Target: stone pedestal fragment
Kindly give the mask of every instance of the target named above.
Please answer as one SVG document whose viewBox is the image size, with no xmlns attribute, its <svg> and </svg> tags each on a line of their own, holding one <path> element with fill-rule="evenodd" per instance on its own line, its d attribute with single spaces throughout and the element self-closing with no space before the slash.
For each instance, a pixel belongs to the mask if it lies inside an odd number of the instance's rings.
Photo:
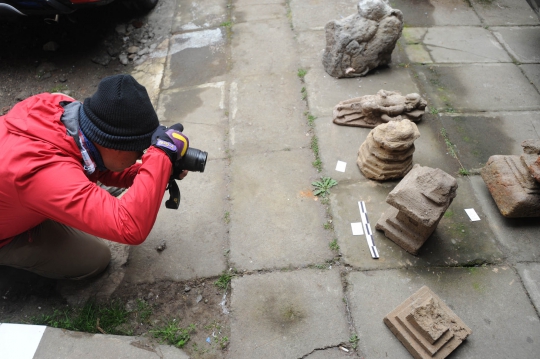
<svg viewBox="0 0 540 359">
<path fill-rule="evenodd" d="M 384 232 L 385 236 L 415 256 L 420 248 L 435 229 L 443 215 L 456 195 L 457 181 L 443 170 L 426 167 L 422 167 L 417 164 L 389 194 L 386 200 L 392 207 L 383 213 L 376 225 L 376 229 Z"/>
<path fill-rule="evenodd" d="M 384 318 L 384 322 L 399 340 L 416 359 L 436 358 L 441 359 L 445 358 L 465 340 L 472 332 L 470 328 L 434 293 L 424 285 L 420 290 L 407 299 Z"/>
<path fill-rule="evenodd" d="M 340 20 L 333 20 L 325 25 L 326 39 L 326 46 L 323 58 L 323 64 L 327 73 L 335 77 L 354 77 L 363 76 L 376 67 L 390 63 L 391 59 L 391 54 L 401 34 L 403 27 L 403 16 L 400 10 L 394 9 L 389 6 L 387 0 L 360 0 L 358 4 L 358 13 Z"/>
<path fill-rule="evenodd" d="M 367 95 L 343 101 L 339 103 L 334 107 L 333 114 L 333 121 L 335 124 L 349 126 L 373 128 L 381 124 L 389 122 L 393 120 L 407 119 L 414 122 L 420 121 L 428 103 L 417 93 L 413 93 L 403 96 L 400 92 L 394 91 L 379 90 L 376 95 Z"/>
<path fill-rule="evenodd" d="M 369 133 L 365 141 L 360 147 L 358 153 L 357 164 L 363 174 L 368 178 L 376 180 L 385 180 L 401 178 L 405 176 L 412 168 L 412 159 L 415 149 L 414 142 L 420 135 L 416 124 L 408 120 L 401 120 L 379 125 Z"/>
<path fill-rule="evenodd" d="M 501 214 L 505 217 L 511 218 L 530 217 L 540 217 L 540 185 L 531 174 L 523 160 L 518 156 L 508 156 L 497 155 L 489 157 L 488 161 L 481 171 L 481 175 L 486 185 L 497 205 Z"/>
</svg>

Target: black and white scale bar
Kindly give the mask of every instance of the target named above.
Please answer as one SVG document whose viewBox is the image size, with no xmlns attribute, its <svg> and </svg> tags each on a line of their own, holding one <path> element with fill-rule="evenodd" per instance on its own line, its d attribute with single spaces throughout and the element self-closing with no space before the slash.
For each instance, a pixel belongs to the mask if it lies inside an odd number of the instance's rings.
<svg viewBox="0 0 540 359">
<path fill-rule="evenodd" d="M 367 214 L 367 209 L 364 201 L 359 201 L 358 203 L 360 211 L 360 214 L 362 221 L 366 238 L 368 245 L 372 258 L 377 259 L 379 258 L 379 254 L 373 239 L 373 235 L 369 221 L 369 218 Z"/>
</svg>

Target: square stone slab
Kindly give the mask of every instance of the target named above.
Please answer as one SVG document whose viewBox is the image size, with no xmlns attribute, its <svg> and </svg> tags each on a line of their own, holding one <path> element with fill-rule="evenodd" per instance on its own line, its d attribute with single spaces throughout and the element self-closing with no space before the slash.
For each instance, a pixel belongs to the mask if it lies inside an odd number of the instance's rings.
<svg viewBox="0 0 540 359">
<path fill-rule="evenodd" d="M 170 46 L 167 64 L 162 85 L 162 89 L 193 86 L 207 83 L 223 81 L 224 76 L 227 72 L 227 58 L 225 48 L 226 39 L 225 30 L 222 28 L 214 28 L 197 31 L 187 32 L 174 35 L 170 38 Z"/>
<path fill-rule="evenodd" d="M 219 0 L 199 0 L 197 1 L 185 1 L 177 2 L 175 18 L 173 18 L 172 33 L 176 33 L 186 31 L 198 30 L 206 28 L 216 27 L 227 20 L 227 11 L 226 2 Z"/>
<path fill-rule="evenodd" d="M 261 154 L 234 156 L 231 165 L 231 227 L 230 231 L 231 261 L 238 269 L 256 270 L 263 269 L 305 266 L 309 264 L 320 264 L 334 257 L 329 248 L 332 232 L 323 230 L 323 225 L 326 221 L 323 208 L 312 194 L 312 182 L 318 179 L 315 170 L 312 166 L 313 156 L 310 149 L 272 152 Z"/>
<path fill-rule="evenodd" d="M 365 95 L 372 95 L 377 93 L 381 89 L 394 91 L 398 91 L 405 95 L 409 93 L 418 93 L 418 89 L 413 81 L 407 68 L 395 66 L 377 68 L 364 77 L 341 79 L 337 79 L 327 74 L 321 64 L 320 67 L 310 69 L 305 77 L 306 86 L 308 94 L 308 101 L 311 113 L 318 117 L 331 117 L 334 106 L 341 101 Z"/>
<path fill-rule="evenodd" d="M 494 34 L 516 60 L 522 63 L 536 63 L 540 62 L 540 49 L 536 46 L 530 46 L 533 44 L 538 44 L 540 41 L 540 27 L 494 27 L 490 29 L 494 32 Z"/>
<path fill-rule="evenodd" d="M 251 359 L 302 358 L 317 349 L 336 346 L 349 340 L 349 333 L 340 275 L 338 270 L 298 270 L 291 272 L 278 272 L 245 276 L 232 279 L 232 293 L 231 342 L 229 352 L 230 358 L 241 359 Z"/>
<path fill-rule="evenodd" d="M 493 26 L 494 25 L 535 25 L 539 24 L 539 19 L 526 0 L 498 0 L 494 1 L 488 0 L 470 0 L 470 2 L 485 24 Z"/>
<path fill-rule="evenodd" d="M 429 237 L 416 256 L 411 255 L 384 236 L 383 232 L 375 230 L 375 225 L 384 211 L 392 207 L 385 202 L 388 194 L 398 182 L 384 182 L 380 183 L 373 181 L 345 184 L 341 184 L 331 189 L 330 201 L 334 227 L 344 262 L 354 267 L 367 270 L 374 269 L 419 266 L 428 266 L 469 265 L 499 262 L 504 257 L 498 247 L 486 216 L 482 211 L 474 195 L 473 190 L 467 178 L 457 178 L 458 182 L 457 196 L 452 203 L 439 223 L 434 233 Z M 365 236 L 352 235 L 351 223 L 360 222 L 361 219 L 357 201 L 365 201 L 374 241 L 379 253 L 380 258 L 376 260 L 371 257 Z M 482 220 L 475 222 L 471 222 L 464 209 L 474 208 Z"/>
<path fill-rule="evenodd" d="M 514 110 L 519 111 L 540 109 L 540 96 L 527 78 L 522 73 L 518 66 L 511 64 L 471 64 L 469 65 L 436 65 L 414 66 L 421 84 L 422 92 L 432 95 L 427 100 L 431 107 L 447 112 L 456 111 L 462 112 L 473 111 L 495 111 Z"/>
<path fill-rule="evenodd" d="M 492 155 L 520 155 L 524 152 L 521 143 L 527 139 L 540 139 L 540 112 L 490 112 L 486 113 L 441 116 L 442 125 L 446 130 L 448 138 L 455 146 L 455 150 L 461 162 L 466 169 L 481 169 Z"/>
<path fill-rule="evenodd" d="M 540 250 L 538 233 L 540 233 L 540 221 L 536 218 L 506 218 L 501 215 L 497 207 L 484 182 L 480 176 L 471 176 L 470 178 L 476 200 L 482 211 L 485 215 L 488 223 L 492 230 L 493 235 L 497 242 L 501 244 L 505 254 L 513 261 L 540 261 Z"/>
<path fill-rule="evenodd" d="M 296 45 L 291 32 L 290 26 L 286 17 L 279 19 L 237 24 L 233 26 L 234 35 L 232 38 L 231 50 L 232 62 L 232 68 L 231 72 L 238 77 L 238 75 L 245 76 L 267 74 L 273 74 L 296 73 L 297 69 L 296 50 Z"/>
<path fill-rule="evenodd" d="M 518 263 L 516 266 L 522 281 L 537 311 L 540 311 L 540 263 Z"/>
<path fill-rule="evenodd" d="M 151 282 L 167 280 L 181 281 L 204 277 L 218 276 L 222 271 L 226 269 L 225 252 L 227 245 L 227 226 L 224 220 L 226 209 L 225 197 L 226 185 L 223 175 L 227 160 L 212 160 L 207 162 L 205 173 L 191 173 L 181 181 L 177 181 L 182 196 L 179 210 L 165 208 L 164 203 L 160 209 L 156 222 L 149 236 L 143 244 L 132 248 L 130 258 L 126 268 L 125 280 L 132 283 Z M 166 243 L 166 249 L 160 252 L 155 249 L 164 239 Z M 166 191 L 164 201 L 170 197 Z"/>
<path fill-rule="evenodd" d="M 401 10 L 404 16 L 404 21 L 407 26 L 414 27 L 426 27 L 448 25 L 456 26 L 459 25 L 480 25 L 480 20 L 472 8 L 464 0 L 417 0 L 413 1 L 407 0 L 391 0 L 392 7 Z"/>
<path fill-rule="evenodd" d="M 320 156 L 323 163 L 323 172 L 325 176 L 329 176 L 339 181 L 370 181 L 362 174 L 357 165 L 358 150 L 372 129 L 337 125 L 332 122 L 332 118 L 323 117 L 315 120 L 315 129 L 318 140 Z M 440 133 L 441 129 L 441 122 L 432 115 L 425 114 L 424 119 L 417 123 L 421 136 L 414 142 L 415 150 L 413 157 L 413 163 L 417 163 L 423 166 L 438 167 L 451 174 L 456 174 L 459 169 L 458 161 L 448 154 L 446 145 Z M 335 170 L 337 161 L 347 162 L 345 172 L 339 172 Z"/>
<path fill-rule="evenodd" d="M 347 278 L 349 285 L 347 289 L 351 312 L 359 338 L 359 349 L 365 357 L 374 359 L 399 358 L 411 358 L 410 354 L 383 323 L 384 316 L 424 285 L 428 287 L 440 297 L 472 330 L 473 334 L 455 350 L 452 357 L 461 359 L 484 358 L 504 359 L 509 358 L 526 358 L 533 359 L 540 350 L 540 341 L 536 340 L 540 335 L 540 321 L 536 312 L 521 284 L 519 278 L 510 267 L 497 267 L 449 268 L 418 268 L 350 273 Z"/>
<path fill-rule="evenodd" d="M 434 62 L 439 63 L 466 63 L 470 62 L 474 63 L 485 62 L 511 62 L 512 60 L 491 33 L 486 29 L 479 27 L 459 26 L 461 27 L 451 26 L 447 27 L 436 27 L 427 29 L 422 41 Z"/>
<path fill-rule="evenodd" d="M 184 127 L 184 132 L 189 139 L 191 147 L 208 152 L 208 159 L 226 158 L 228 154 L 226 150 L 226 133 L 228 126 L 225 105 L 225 82 L 218 82 L 187 88 L 179 88 L 162 91 L 157 112 L 161 123 L 166 126 L 170 126 L 176 123 L 182 123 Z"/>
<path fill-rule="evenodd" d="M 230 104 L 229 108 L 230 122 L 230 145 L 235 154 L 250 154 L 288 149 L 296 149 L 309 147 L 310 138 L 306 136 L 308 132 L 307 120 L 304 114 L 306 104 L 301 99 L 301 87 L 297 76 L 293 73 L 285 73 L 281 74 L 263 74 L 255 76 L 235 78 L 230 85 Z"/>
<path fill-rule="evenodd" d="M 261 3 L 259 4 L 241 5 L 235 4 L 234 9 L 233 16 L 232 20 L 234 24 L 238 24 L 242 23 L 278 19 L 282 19 L 286 18 L 287 14 L 287 9 L 284 3 L 269 3 L 265 4 Z"/>
<path fill-rule="evenodd" d="M 298 31 L 315 30 L 323 29 L 324 27 L 329 21 L 342 19 L 358 12 L 357 7 L 358 2 L 349 0 L 345 1 L 332 1 L 310 0 L 290 0 L 290 6 L 292 13 L 292 19 L 294 30 Z"/>
<path fill-rule="evenodd" d="M 533 85 L 538 89 L 540 88 L 540 64 L 525 64 L 519 66 Z"/>
</svg>

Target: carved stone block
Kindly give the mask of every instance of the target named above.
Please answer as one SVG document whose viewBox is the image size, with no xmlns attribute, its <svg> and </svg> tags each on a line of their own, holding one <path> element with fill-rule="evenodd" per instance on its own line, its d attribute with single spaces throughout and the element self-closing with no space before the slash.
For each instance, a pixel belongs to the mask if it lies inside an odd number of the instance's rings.
<svg viewBox="0 0 540 359">
<path fill-rule="evenodd" d="M 532 217 L 540 217 L 540 185 L 532 176 L 529 170 L 522 160 L 519 156 L 508 156 L 496 155 L 490 157 L 488 161 L 481 171 L 481 175 L 501 214 L 505 217 L 509 218 Z"/>
<path fill-rule="evenodd" d="M 434 293 L 428 287 L 424 286 L 386 316 L 384 322 L 399 340 L 416 359 L 436 358 L 441 359 L 445 358 L 467 338 L 472 332 L 470 328 Z"/>
<path fill-rule="evenodd" d="M 424 114 L 427 103 L 419 94 L 413 93 L 403 96 L 400 92 L 394 91 L 379 90 L 376 95 L 367 95 L 343 101 L 339 103 L 334 107 L 333 114 L 333 122 L 338 125 L 373 128 L 381 124 L 396 120 L 407 119 L 414 122 L 419 122 Z"/>
<path fill-rule="evenodd" d="M 391 59 L 391 54 L 401 34 L 403 27 L 403 16 L 400 10 L 394 9 L 389 6 L 387 0 L 360 0 L 357 7 L 359 12 L 340 20 L 331 21 L 325 25 L 326 39 L 326 46 L 323 58 L 323 64 L 327 73 L 335 77 L 354 77 L 363 76 L 376 67 L 390 63 Z"/>
<path fill-rule="evenodd" d="M 384 232 L 386 236 L 411 254 L 416 255 L 421 247 L 436 228 L 443 215 L 455 197 L 458 185 L 456 179 L 440 169 L 435 169 L 421 166 L 417 164 L 389 194 L 386 200 L 392 207 L 383 213 L 376 225 L 376 229 Z"/>
<path fill-rule="evenodd" d="M 368 178 L 376 180 L 386 180 L 400 178 L 404 177 L 412 168 L 412 159 L 415 149 L 414 142 L 420 135 L 416 124 L 408 120 L 401 120 L 379 125 L 369 133 L 365 141 L 360 147 L 358 153 L 357 164 L 363 174 Z"/>
</svg>

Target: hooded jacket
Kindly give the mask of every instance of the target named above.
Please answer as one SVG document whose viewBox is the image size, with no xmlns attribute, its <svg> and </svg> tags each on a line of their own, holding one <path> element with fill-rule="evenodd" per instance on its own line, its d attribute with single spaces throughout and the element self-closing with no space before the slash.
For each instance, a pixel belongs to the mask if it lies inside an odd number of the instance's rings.
<svg viewBox="0 0 540 359">
<path fill-rule="evenodd" d="M 142 164 L 137 163 L 122 172 L 96 171 L 89 178 L 85 175 L 81 153 L 73 138 L 67 132 L 61 119 L 64 109 L 59 103 L 65 101 L 72 102 L 73 98 L 60 94 L 43 93 L 29 98 L 15 105 L 9 113 L 0 117 L 0 248 L 10 242 L 13 237 L 26 231 L 46 220 L 50 219 L 96 236 L 116 242 L 135 245 L 143 242 L 153 228 L 172 169 L 169 157 L 162 151 L 151 146 L 142 157 Z M 99 181 L 108 186 L 131 188 L 120 198 L 114 197 L 95 183 Z"/>
</svg>

